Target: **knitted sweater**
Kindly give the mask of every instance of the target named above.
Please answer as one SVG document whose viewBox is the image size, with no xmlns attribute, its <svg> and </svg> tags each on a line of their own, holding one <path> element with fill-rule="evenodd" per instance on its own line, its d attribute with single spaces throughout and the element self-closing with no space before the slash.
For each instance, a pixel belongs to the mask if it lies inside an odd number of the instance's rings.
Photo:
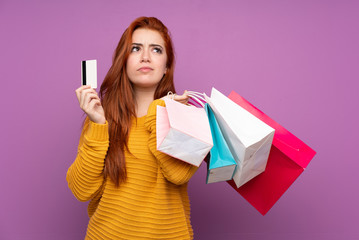
<svg viewBox="0 0 359 240">
<path fill-rule="evenodd" d="M 190 221 L 190 205 L 187 190 L 187 183 L 198 168 L 156 150 L 156 113 L 157 105 L 165 106 L 164 101 L 159 99 L 152 102 L 145 117 L 133 118 L 128 144 L 130 153 L 125 150 L 127 176 L 127 180 L 117 189 L 110 178 L 104 179 L 103 175 L 104 161 L 109 145 L 108 124 L 98 124 L 86 119 L 80 138 L 77 157 L 68 170 L 67 175 L 68 186 L 79 201 L 87 201 L 91 200 L 88 206 L 88 213 L 90 218 L 85 239 L 193 239 L 193 233 Z"/>
</svg>

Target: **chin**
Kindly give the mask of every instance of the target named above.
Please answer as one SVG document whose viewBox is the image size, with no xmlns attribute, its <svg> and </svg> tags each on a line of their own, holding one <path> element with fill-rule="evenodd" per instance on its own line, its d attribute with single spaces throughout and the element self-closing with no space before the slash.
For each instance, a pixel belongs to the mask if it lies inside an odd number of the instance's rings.
<svg viewBox="0 0 359 240">
<path fill-rule="evenodd" d="M 133 84 L 135 87 L 146 88 L 156 88 L 159 82 L 150 82 L 152 83 L 146 82 L 133 82 Z"/>
<path fill-rule="evenodd" d="M 157 86 L 161 79 L 157 81 L 155 80 L 142 79 L 140 80 L 134 81 L 130 81 L 132 82 L 134 86 L 144 88 L 150 88 L 157 87 Z"/>
</svg>

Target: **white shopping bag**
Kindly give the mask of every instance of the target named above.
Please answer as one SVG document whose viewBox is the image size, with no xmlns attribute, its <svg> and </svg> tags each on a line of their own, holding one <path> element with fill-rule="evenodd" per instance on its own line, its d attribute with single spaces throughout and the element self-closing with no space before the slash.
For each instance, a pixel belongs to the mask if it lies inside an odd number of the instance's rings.
<svg viewBox="0 0 359 240">
<path fill-rule="evenodd" d="M 238 188 L 265 170 L 274 135 L 275 130 L 271 127 L 263 122 L 246 110 L 234 102 L 214 88 L 212 88 L 211 97 L 209 97 L 204 94 L 206 101 L 211 107 L 214 113 L 224 137 L 230 149 L 233 156 L 237 163 L 237 167 L 233 176 L 233 180 Z"/>
<path fill-rule="evenodd" d="M 185 105 L 174 100 L 169 97 L 165 97 L 164 99 L 166 107 L 157 106 L 156 126 L 157 130 L 157 150 L 165 153 L 186 162 L 196 166 L 200 165 L 213 146 L 213 142 L 208 119 L 204 109 Z"/>
</svg>

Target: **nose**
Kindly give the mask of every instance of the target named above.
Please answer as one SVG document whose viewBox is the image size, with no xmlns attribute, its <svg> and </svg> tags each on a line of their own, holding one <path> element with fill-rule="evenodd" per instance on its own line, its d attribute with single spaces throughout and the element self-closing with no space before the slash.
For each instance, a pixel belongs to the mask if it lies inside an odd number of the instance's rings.
<svg viewBox="0 0 359 240">
<path fill-rule="evenodd" d="M 141 62 L 150 62 L 150 57 L 147 49 L 145 49 L 142 53 Z"/>
</svg>

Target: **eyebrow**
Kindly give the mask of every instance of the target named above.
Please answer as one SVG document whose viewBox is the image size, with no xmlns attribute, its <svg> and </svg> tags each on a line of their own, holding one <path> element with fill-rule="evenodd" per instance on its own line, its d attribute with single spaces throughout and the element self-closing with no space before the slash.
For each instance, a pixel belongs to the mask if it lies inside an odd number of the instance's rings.
<svg viewBox="0 0 359 240">
<path fill-rule="evenodd" d="M 161 45 L 157 44 L 151 44 L 148 46 L 153 47 L 158 47 L 163 48 Z M 143 46 L 143 44 L 139 43 L 132 43 L 132 45 L 136 45 Z"/>
</svg>

